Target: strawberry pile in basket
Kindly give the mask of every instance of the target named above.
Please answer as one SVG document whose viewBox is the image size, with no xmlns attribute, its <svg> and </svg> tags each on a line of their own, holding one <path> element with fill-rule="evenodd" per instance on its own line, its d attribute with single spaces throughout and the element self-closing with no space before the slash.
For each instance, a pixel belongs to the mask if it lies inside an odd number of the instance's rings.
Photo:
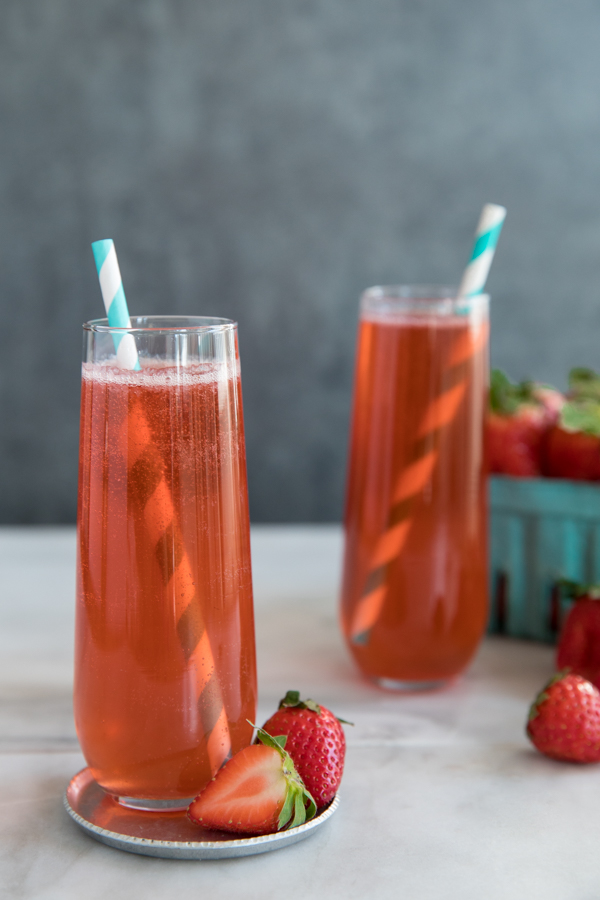
<svg viewBox="0 0 600 900">
<path fill-rule="evenodd" d="M 520 477 L 549 477 L 595 481 L 600 480 L 600 375 L 587 368 L 577 368 L 570 371 L 568 392 L 565 396 L 550 386 L 531 381 L 514 384 L 501 370 L 493 370 L 490 389 L 490 405 L 487 421 L 487 435 L 490 472 Z"/>
</svg>

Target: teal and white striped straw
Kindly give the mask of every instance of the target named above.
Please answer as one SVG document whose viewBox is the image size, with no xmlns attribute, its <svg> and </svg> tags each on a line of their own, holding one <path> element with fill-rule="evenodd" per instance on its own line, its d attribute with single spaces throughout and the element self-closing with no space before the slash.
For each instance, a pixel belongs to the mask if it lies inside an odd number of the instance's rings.
<svg viewBox="0 0 600 900">
<path fill-rule="evenodd" d="M 131 328 L 131 323 L 113 240 L 108 239 L 92 242 L 92 248 L 109 325 L 113 328 Z M 132 370 L 141 370 L 134 336 L 130 333 L 113 333 L 113 339 L 118 363 L 121 368 Z"/>
<path fill-rule="evenodd" d="M 484 289 L 506 214 L 506 209 L 502 206 L 494 204 L 485 204 L 483 208 L 475 234 L 475 240 L 471 257 L 463 275 L 458 291 L 457 298 L 468 298 L 482 293 Z"/>
</svg>

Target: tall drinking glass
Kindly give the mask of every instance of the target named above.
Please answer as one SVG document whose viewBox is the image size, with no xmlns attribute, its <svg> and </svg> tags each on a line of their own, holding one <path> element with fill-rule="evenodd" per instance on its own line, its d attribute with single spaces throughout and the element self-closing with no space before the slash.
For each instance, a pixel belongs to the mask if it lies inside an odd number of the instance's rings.
<svg viewBox="0 0 600 900">
<path fill-rule="evenodd" d="M 131 319 L 131 329 L 113 329 L 102 319 L 84 325 L 80 446 L 75 683 L 75 719 L 81 747 L 95 781 L 125 805 L 141 808 L 182 808 L 203 788 L 229 755 L 250 743 L 256 703 L 256 673 L 245 451 L 236 324 L 223 318 L 140 317 Z M 119 367 L 114 348 L 126 332 L 134 337 L 141 368 L 136 372 Z"/>
<path fill-rule="evenodd" d="M 457 299 L 455 290 L 438 286 L 372 287 L 361 300 L 345 521 L 345 555 L 342 600 L 342 626 L 347 643 L 362 673 L 386 688 L 415 689 L 439 686 L 465 669 L 480 640 L 487 618 L 487 532 L 483 424 L 488 382 L 488 296 Z"/>
</svg>

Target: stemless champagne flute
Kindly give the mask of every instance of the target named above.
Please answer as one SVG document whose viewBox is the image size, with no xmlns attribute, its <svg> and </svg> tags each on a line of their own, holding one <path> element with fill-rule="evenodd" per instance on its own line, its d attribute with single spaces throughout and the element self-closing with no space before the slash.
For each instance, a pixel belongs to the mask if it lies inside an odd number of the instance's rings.
<svg viewBox="0 0 600 900">
<path fill-rule="evenodd" d="M 345 519 L 345 555 L 342 606 L 343 634 L 363 674 L 385 687 L 403 689 L 436 687 L 461 672 L 470 660 L 483 634 L 487 616 L 487 530 L 483 424 L 488 382 L 488 296 L 457 297 L 455 289 L 421 286 L 371 288 L 362 295 Z"/>
<path fill-rule="evenodd" d="M 80 443 L 75 687 L 76 726 L 83 752 L 95 780 L 123 804 L 141 808 L 183 808 L 204 786 L 228 757 L 250 742 L 256 705 L 256 674 L 245 452 L 236 323 L 225 319 L 157 316 L 132 318 L 130 328 L 111 328 L 106 319 L 85 324 Z M 136 368 L 119 366 L 116 349 L 125 336 L 137 354 Z"/>
</svg>

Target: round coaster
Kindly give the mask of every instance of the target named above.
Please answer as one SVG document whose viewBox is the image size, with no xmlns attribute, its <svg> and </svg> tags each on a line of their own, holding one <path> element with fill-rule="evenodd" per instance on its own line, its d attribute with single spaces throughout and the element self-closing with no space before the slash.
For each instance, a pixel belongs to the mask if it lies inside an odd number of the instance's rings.
<svg viewBox="0 0 600 900">
<path fill-rule="evenodd" d="M 312 820 L 290 830 L 257 837 L 240 837 L 222 832 L 209 831 L 191 823 L 184 812 L 163 812 L 141 811 L 121 806 L 94 781 L 89 769 L 85 768 L 72 779 L 65 793 L 64 804 L 68 813 L 80 827 L 97 840 L 117 849 L 148 856 L 178 859 L 215 859 L 248 856 L 272 851 L 303 840 L 323 826 L 340 805 L 338 796 Z"/>
</svg>

